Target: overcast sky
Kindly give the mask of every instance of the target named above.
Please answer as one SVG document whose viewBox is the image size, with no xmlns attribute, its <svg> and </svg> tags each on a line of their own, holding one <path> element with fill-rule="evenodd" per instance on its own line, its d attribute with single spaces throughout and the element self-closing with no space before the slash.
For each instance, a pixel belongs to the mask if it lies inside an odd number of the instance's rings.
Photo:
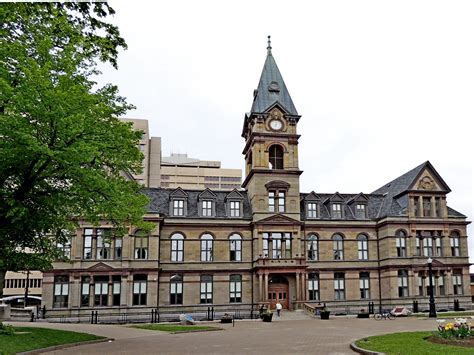
<svg viewBox="0 0 474 355">
<path fill-rule="evenodd" d="M 117 12 L 113 20 L 128 43 L 129 49 L 119 55 L 119 71 L 105 67 L 100 83 L 111 82 L 119 86 L 121 94 L 138 107 L 127 116 L 148 119 L 152 136 L 162 136 L 162 155 L 178 152 L 205 160 L 220 160 L 225 168 L 243 168 L 241 129 L 245 112 L 250 110 L 253 91 L 257 86 L 266 56 L 267 34 L 272 36 L 273 54 L 301 118 L 298 129 L 300 134 L 299 157 L 302 193 L 314 190 L 318 192 L 369 193 L 428 159 L 453 191 L 448 196 L 448 205 L 473 219 L 473 136 L 472 123 L 474 116 L 474 1 L 237 1 L 109 1 Z M 474 262 L 474 242 L 470 241 L 471 262 Z"/>
</svg>

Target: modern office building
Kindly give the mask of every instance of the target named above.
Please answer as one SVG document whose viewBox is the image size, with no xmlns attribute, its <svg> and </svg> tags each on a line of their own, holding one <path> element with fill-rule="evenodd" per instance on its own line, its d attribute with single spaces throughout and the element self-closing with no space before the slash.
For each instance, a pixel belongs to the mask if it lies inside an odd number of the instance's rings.
<svg viewBox="0 0 474 355">
<path fill-rule="evenodd" d="M 298 146 L 298 124 L 301 119 L 278 68 L 269 45 L 258 87 L 254 92 L 251 112 L 244 116 L 242 134 L 246 169 L 242 188 L 225 191 L 213 187 L 191 188 L 149 188 L 144 191 L 151 199 L 145 219 L 156 224 L 151 234 L 130 228 L 129 234 L 103 239 L 110 227 L 105 223 L 99 229 L 83 221 L 72 241 L 70 262 L 57 262 L 54 269 L 44 274 L 43 301 L 49 316 L 62 315 L 74 316 L 90 314 L 91 310 L 130 312 L 158 310 L 165 312 L 199 311 L 211 306 L 221 310 L 254 307 L 263 303 L 273 305 L 279 300 L 286 309 L 301 309 L 305 303 L 324 303 L 333 310 L 358 311 L 372 302 L 385 308 L 393 306 L 411 306 L 417 300 L 420 310 L 428 309 L 428 258 L 432 259 L 432 282 L 438 308 L 452 308 L 456 299 L 463 308 L 471 308 L 471 300 L 466 217 L 448 205 L 447 196 L 451 189 L 428 160 L 368 193 L 343 193 L 337 192 L 301 191 Z M 164 158 L 161 165 L 168 167 Z"/>
</svg>

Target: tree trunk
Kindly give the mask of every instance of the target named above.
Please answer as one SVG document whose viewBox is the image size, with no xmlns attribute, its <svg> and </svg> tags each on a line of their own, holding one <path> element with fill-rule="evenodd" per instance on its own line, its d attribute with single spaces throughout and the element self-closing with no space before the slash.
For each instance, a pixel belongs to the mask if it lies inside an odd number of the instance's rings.
<svg viewBox="0 0 474 355">
<path fill-rule="evenodd" d="M 6 274 L 6 270 L 0 270 L 0 298 L 4 297 L 3 296 L 3 291 L 5 278 Z"/>
</svg>

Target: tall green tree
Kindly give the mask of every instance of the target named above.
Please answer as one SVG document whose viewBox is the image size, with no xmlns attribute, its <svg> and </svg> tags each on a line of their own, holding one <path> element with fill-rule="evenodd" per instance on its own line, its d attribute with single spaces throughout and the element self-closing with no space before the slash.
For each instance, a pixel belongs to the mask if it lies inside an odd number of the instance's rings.
<svg viewBox="0 0 474 355">
<path fill-rule="evenodd" d="M 140 191 L 140 185 L 124 178 L 124 174 L 139 173 L 141 168 L 142 155 L 137 146 L 141 134 L 116 118 L 132 108 L 113 85 L 98 87 L 93 78 L 100 74 L 97 66 L 97 62 L 108 62 L 116 68 L 118 51 L 127 46 L 117 27 L 106 21 L 115 12 L 106 3 L 2 3 L 0 7 L 0 296 L 2 291 L 6 270 L 33 269 L 47 269 L 60 255 L 57 244 L 63 244 L 74 232 L 80 220 L 86 220 L 96 224 L 105 219 L 116 227 L 117 233 L 121 233 L 130 225 L 149 228 L 143 221 L 147 199 Z"/>
</svg>

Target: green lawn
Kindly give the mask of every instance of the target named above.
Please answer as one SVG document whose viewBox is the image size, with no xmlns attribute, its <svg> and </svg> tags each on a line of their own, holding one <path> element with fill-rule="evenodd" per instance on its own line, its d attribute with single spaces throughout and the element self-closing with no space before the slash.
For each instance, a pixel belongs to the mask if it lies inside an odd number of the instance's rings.
<svg viewBox="0 0 474 355">
<path fill-rule="evenodd" d="M 204 330 L 202 331 L 209 330 L 218 330 L 222 328 L 207 326 L 185 325 L 163 324 L 147 324 L 143 325 L 137 325 L 132 327 L 136 328 L 152 330 L 171 332 L 178 332 L 189 331 Z"/>
<path fill-rule="evenodd" d="M 0 354 L 3 355 L 43 348 L 63 344 L 82 342 L 104 338 L 84 333 L 79 333 L 53 329 L 26 327 L 15 327 L 15 332 L 26 333 L 24 334 L 16 334 L 11 336 L 0 334 Z"/>
<path fill-rule="evenodd" d="M 431 336 L 432 332 L 409 332 L 405 333 L 396 333 L 378 336 L 368 337 L 366 342 L 364 339 L 356 340 L 356 345 L 364 349 L 396 355 L 395 354 L 411 355 L 438 354 L 449 355 L 454 354 L 471 355 L 474 353 L 474 349 L 465 347 L 451 346 L 431 343 L 423 338 Z"/>
</svg>

